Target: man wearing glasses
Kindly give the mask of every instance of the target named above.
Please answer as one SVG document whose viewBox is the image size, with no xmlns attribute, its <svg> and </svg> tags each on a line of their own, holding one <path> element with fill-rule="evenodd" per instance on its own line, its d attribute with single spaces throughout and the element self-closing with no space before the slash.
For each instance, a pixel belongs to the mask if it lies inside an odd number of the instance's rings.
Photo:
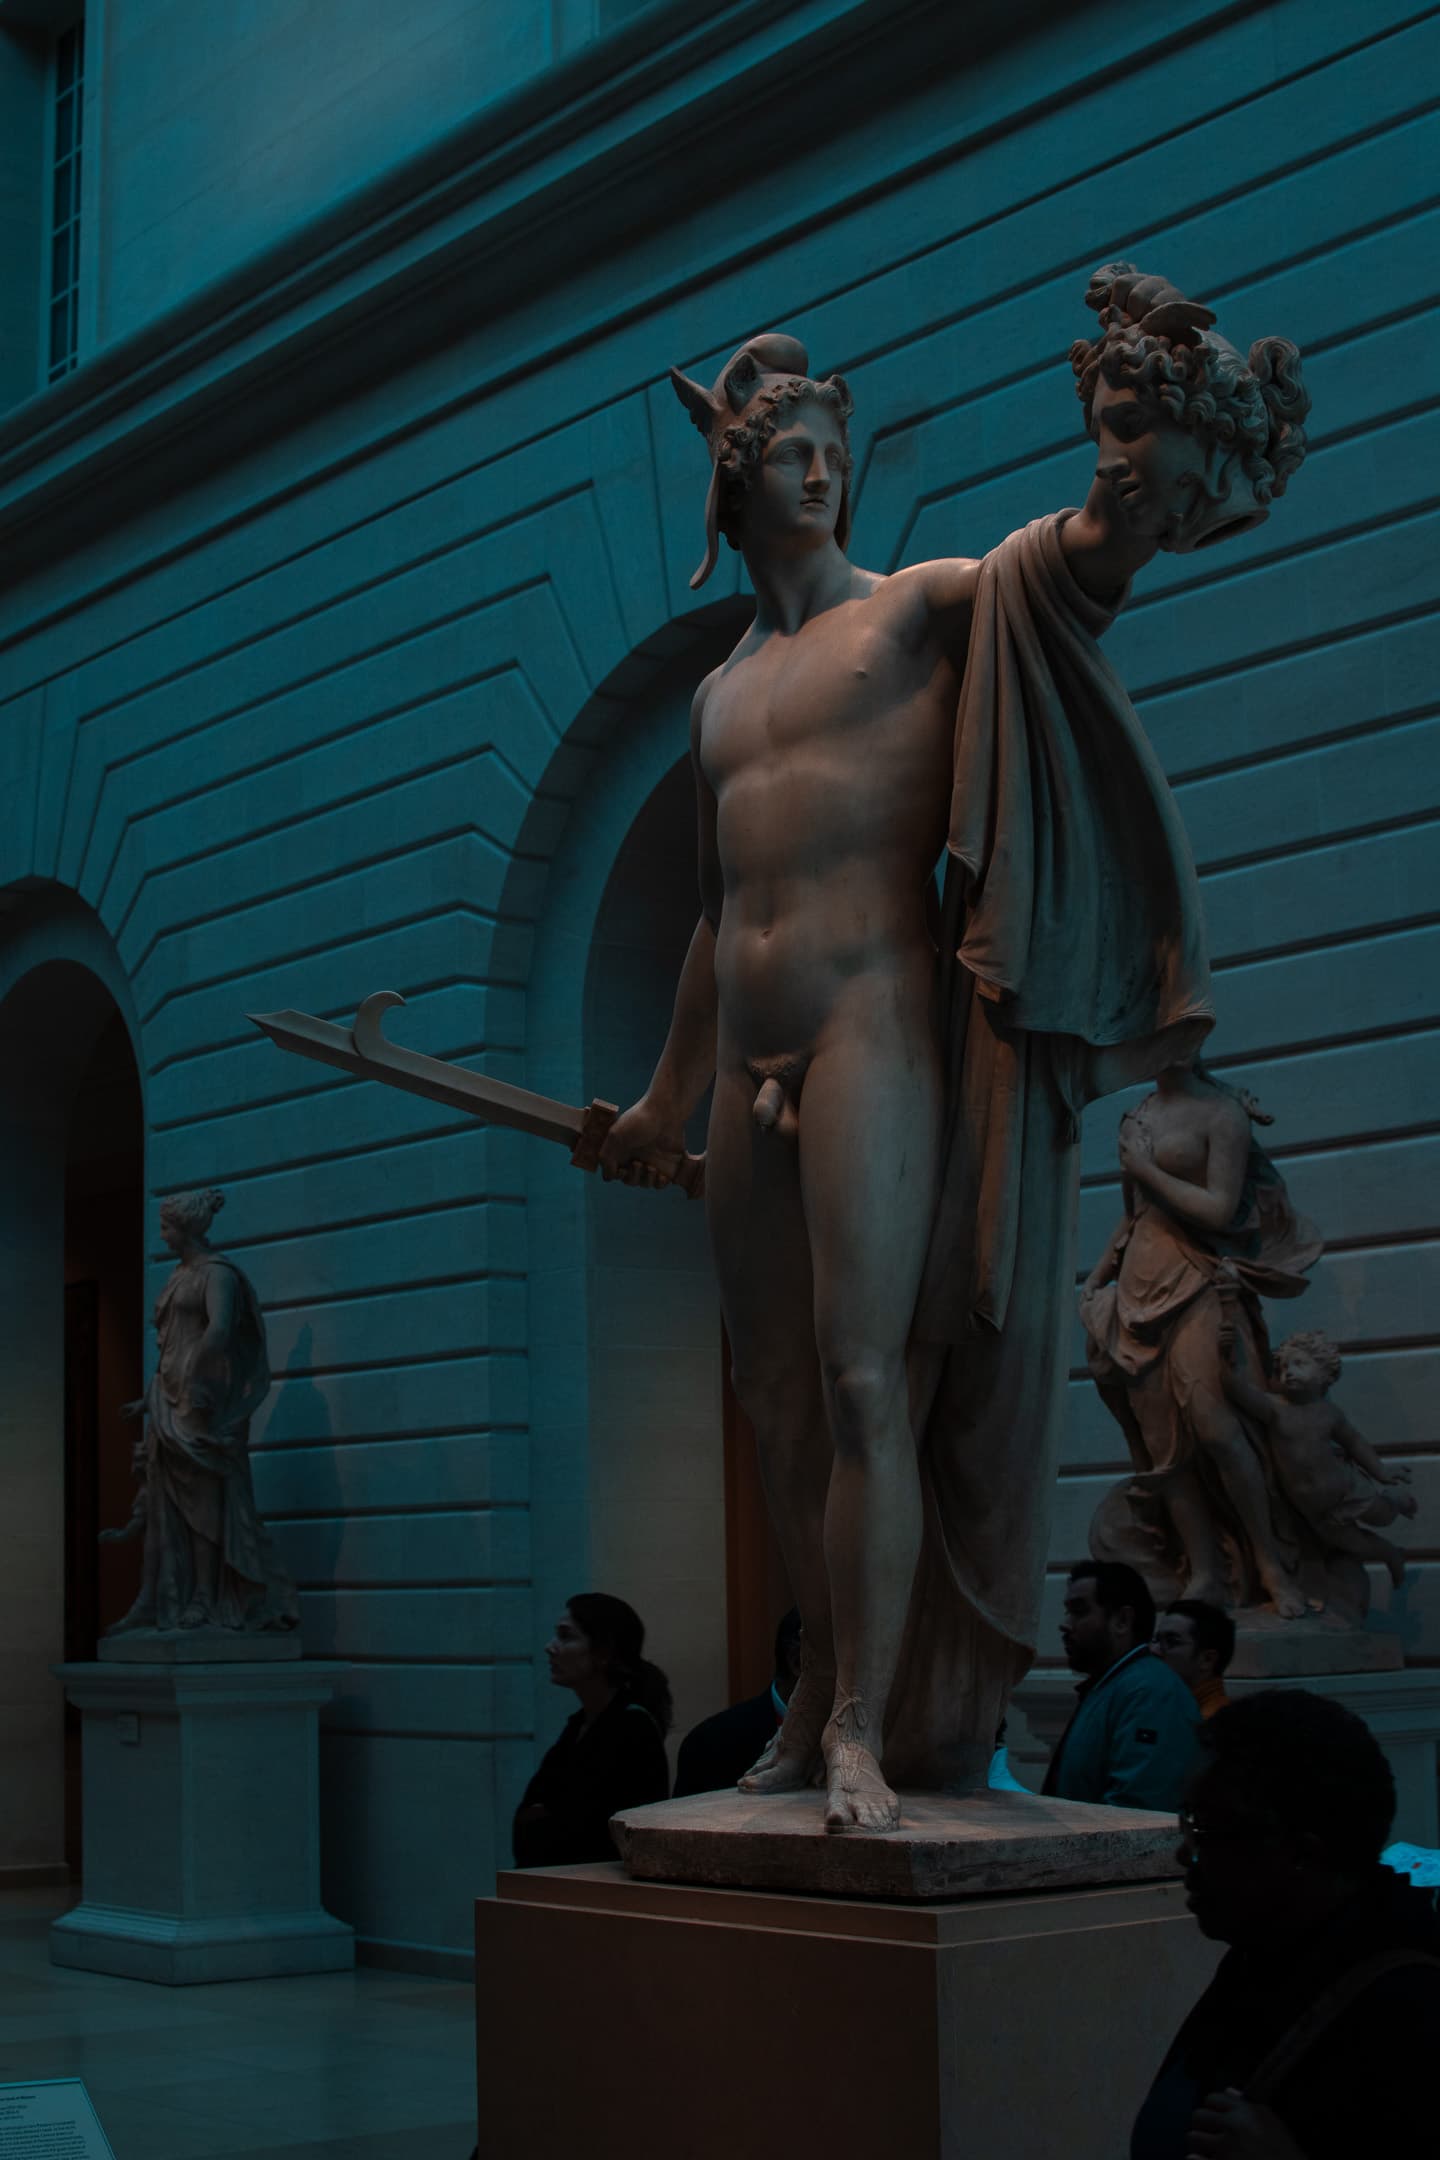
<svg viewBox="0 0 1440 2160">
<path fill-rule="evenodd" d="M 1434 2056 L 1440 2039 L 1440 1925 L 1433 1894 L 1412 1886 L 1379 1862 L 1395 1807 L 1394 1778 L 1366 1724 L 1343 1706 L 1298 1689 L 1271 1689 L 1222 1709 L 1203 1729 L 1200 1769 L 1187 1795 L 1179 1852 L 1189 1907 L 1204 1935 L 1230 1946 L 1212 1982 L 1181 2027 L 1133 2127 L 1129 2160 L 1359 2160 L 1371 2154 L 1405 2160 L 1434 2148 Z"/>
</svg>

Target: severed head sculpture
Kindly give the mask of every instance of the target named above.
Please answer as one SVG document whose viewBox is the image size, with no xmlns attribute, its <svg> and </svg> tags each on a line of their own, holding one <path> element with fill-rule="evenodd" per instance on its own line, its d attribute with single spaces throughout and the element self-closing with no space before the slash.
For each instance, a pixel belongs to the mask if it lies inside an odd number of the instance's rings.
<svg viewBox="0 0 1440 2160">
<path fill-rule="evenodd" d="M 1264 337 L 1251 345 L 1247 359 L 1215 329 L 1215 311 L 1191 300 L 1162 277 L 1144 275 L 1125 262 L 1099 268 L 1090 279 L 1085 303 L 1099 314 L 1099 336 L 1074 342 L 1069 356 L 1090 431 L 1099 385 L 1130 394 L 1167 432 L 1177 428 L 1190 438 L 1195 453 L 1175 475 L 1160 546 L 1184 554 L 1254 528 L 1267 519 L 1271 500 L 1281 494 L 1307 452 L 1303 423 L 1310 408 L 1296 345 L 1283 337 Z"/>
</svg>

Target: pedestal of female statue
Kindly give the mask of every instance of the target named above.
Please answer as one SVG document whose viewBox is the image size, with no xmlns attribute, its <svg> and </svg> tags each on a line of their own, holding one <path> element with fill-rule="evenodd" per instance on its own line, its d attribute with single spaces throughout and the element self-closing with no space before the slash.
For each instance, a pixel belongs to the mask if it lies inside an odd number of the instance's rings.
<svg viewBox="0 0 1440 2160">
<path fill-rule="evenodd" d="M 347 1667 L 263 1653 L 221 1664 L 193 1660 L 184 1637 L 171 1636 L 169 1662 L 161 1662 L 161 1637 L 151 1639 L 151 1661 L 78 1663 L 58 1667 L 69 1700 L 81 1709 L 83 1722 L 83 1901 L 51 1927 L 51 1957 L 58 1964 L 173 1985 L 349 1968 L 354 1962 L 354 1932 L 321 1905 L 318 1781 L 318 1718 Z"/>
</svg>

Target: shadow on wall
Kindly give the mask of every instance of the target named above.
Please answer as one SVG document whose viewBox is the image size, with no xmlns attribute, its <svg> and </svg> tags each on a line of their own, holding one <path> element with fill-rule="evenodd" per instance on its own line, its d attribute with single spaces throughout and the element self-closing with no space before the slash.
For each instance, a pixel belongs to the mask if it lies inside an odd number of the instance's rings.
<svg viewBox="0 0 1440 2160">
<path fill-rule="evenodd" d="M 261 1445 L 253 1450 L 257 1503 L 272 1530 L 280 1556 L 303 1590 L 334 1582 L 344 1540 L 343 1487 L 334 1445 L 330 1406 L 324 1393 L 311 1377 L 314 1348 L 314 1327 L 303 1322 L 274 1385 Z M 333 1654 L 333 1613 L 310 1602 L 301 1612 L 305 1654 Z"/>
<path fill-rule="evenodd" d="M 723 1444 L 719 1311 L 702 1209 L 674 1192 L 655 1194 L 596 1183 L 587 1203 L 592 1585 L 628 1598 L 647 1624 L 647 1650 L 671 1677 L 678 1732 L 727 1701 Z M 585 982 L 585 1071 L 590 1090 L 625 1105 L 643 1091 L 668 1028 L 673 992 L 698 915 L 693 787 L 687 758 L 665 775 L 638 813 L 617 855 L 597 918 Z M 703 1148 L 708 1097 L 690 1123 L 689 1145 Z"/>
</svg>

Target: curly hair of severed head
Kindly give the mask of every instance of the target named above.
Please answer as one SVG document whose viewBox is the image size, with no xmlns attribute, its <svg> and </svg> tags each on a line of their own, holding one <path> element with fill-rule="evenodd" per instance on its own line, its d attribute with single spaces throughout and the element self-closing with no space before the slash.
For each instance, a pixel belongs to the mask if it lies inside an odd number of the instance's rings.
<svg viewBox="0 0 1440 2160">
<path fill-rule="evenodd" d="M 1088 429 L 1098 382 L 1129 390 L 1179 424 L 1204 452 L 1200 490 L 1182 529 L 1167 544 L 1181 553 L 1259 524 L 1305 458 L 1307 443 L 1303 424 L 1311 406 L 1295 344 L 1277 335 L 1256 340 L 1246 358 L 1215 329 L 1215 313 L 1160 277 L 1144 275 L 1126 262 L 1100 267 L 1090 278 L 1085 303 L 1099 314 L 1099 335 L 1074 341 L 1069 355 Z"/>
</svg>

